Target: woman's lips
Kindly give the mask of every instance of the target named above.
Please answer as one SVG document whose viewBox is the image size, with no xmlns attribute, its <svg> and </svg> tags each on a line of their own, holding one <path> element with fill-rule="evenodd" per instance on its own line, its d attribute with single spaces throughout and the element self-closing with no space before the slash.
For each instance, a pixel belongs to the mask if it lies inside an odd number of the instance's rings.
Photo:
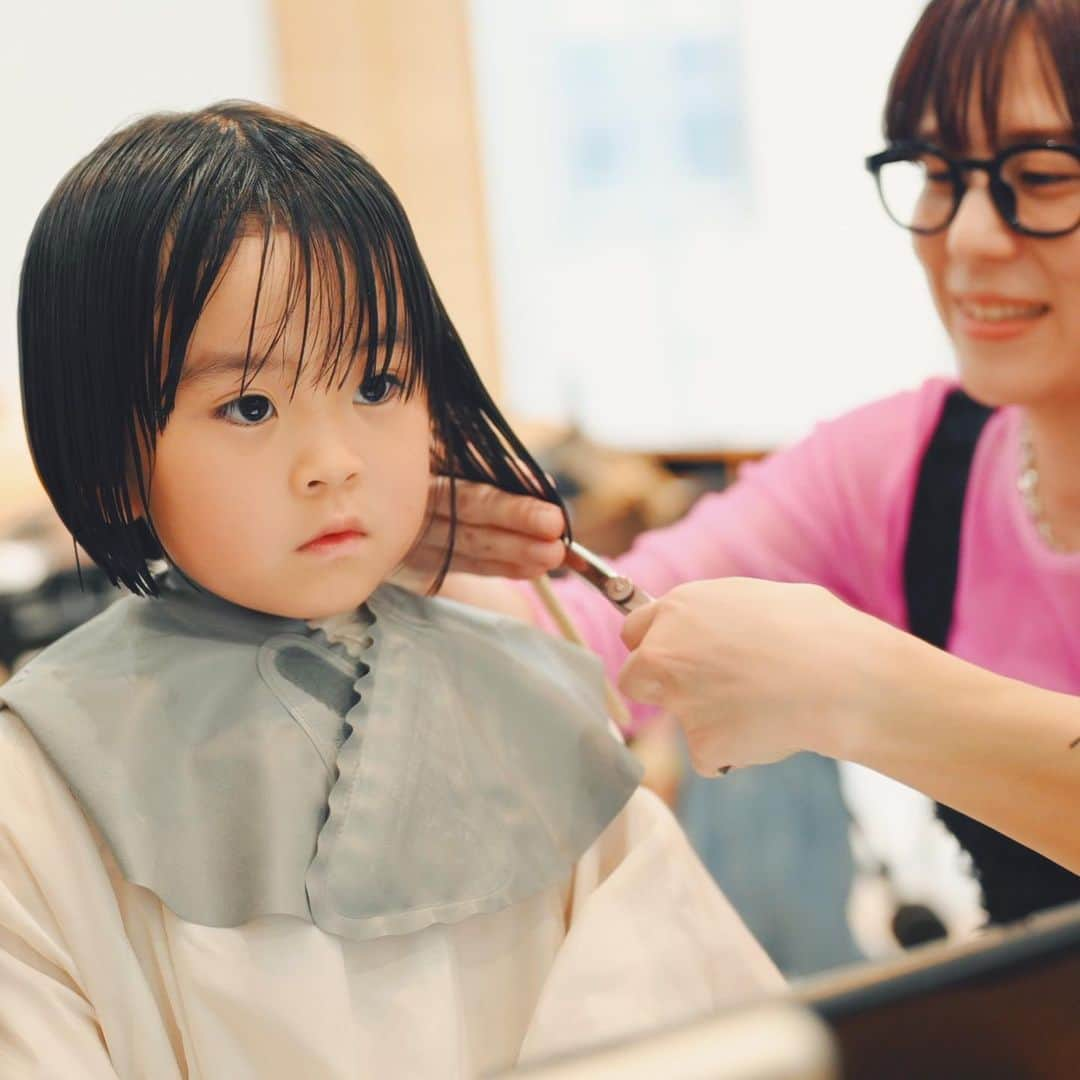
<svg viewBox="0 0 1080 1080">
<path fill-rule="evenodd" d="M 1049 305 L 1036 301 L 1019 300 L 1005 297 L 980 295 L 954 297 L 957 330 L 965 336 L 985 340 L 1003 340 L 1017 337 L 1032 329 L 1049 310 Z"/>
</svg>

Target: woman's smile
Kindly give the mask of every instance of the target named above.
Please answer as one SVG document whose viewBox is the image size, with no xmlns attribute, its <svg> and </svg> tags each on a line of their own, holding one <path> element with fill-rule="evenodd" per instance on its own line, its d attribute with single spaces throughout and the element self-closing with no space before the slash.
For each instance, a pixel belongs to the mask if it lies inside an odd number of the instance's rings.
<svg viewBox="0 0 1080 1080">
<path fill-rule="evenodd" d="M 956 315 L 955 328 L 957 332 L 971 338 L 986 340 L 1007 340 L 1023 335 L 1035 327 L 1050 310 L 1049 305 L 1042 302 L 984 293 L 953 296 L 953 302 Z"/>
</svg>

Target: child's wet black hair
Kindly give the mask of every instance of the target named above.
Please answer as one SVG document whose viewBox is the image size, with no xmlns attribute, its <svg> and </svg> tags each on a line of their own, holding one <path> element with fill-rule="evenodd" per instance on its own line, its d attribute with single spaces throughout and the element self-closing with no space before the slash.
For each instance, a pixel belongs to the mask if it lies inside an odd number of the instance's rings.
<svg viewBox="0 0 1080 1080">
<path fill-rule="evenodd" d="M 299 319 L 302 329 L 297 378 L 316 337 L 320 343 L 317 376 L 328 382 L 369 378 L 386 369 L 396 346 L 405 359 L 406 393 L 424 389 L 440 468 L 452 477 L 483 481 L 563 505 L 551 483 L 521 443 L 486 391 L 431 282 L 404 210 L 382 176 L 359 154 L 329 133 L 252 103 L 224 102 L 195 112 L 150 115 L 111 135 L 65 176 L 37 219 L 23 263 L 19 298 L 19 349 L 25 423 L 36 469 L 56 509 L 75 539 L 115 582 L 144 595 L 158 592 L 148 562 L 163 554 L 151 521 L 136 509 L 149 504 L 146 487 L 156 440 L 169 420 L 194 328 L 241 235 L 262 235 L 264 267 L 272 243 L 289 240 L 291 286 L 270 345 L 254 350 L 256 310 L 252 311 L 245 383 L 279 342 L 287 319 Z M 439 579 L 449 566 L 453 537 Z"/>
</svg>

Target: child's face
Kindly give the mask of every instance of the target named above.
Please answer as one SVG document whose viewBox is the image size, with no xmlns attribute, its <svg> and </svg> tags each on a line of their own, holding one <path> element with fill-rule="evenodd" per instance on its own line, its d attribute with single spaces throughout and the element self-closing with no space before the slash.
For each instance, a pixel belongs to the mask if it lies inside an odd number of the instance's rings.
<svg viewBox="0 0 1080 1080">
<path fill-rule="evenodd" d="M 301 304 L 267 362 L 240 395 L 241 369 L 247 346 L 263 248 L 261 237 L 243 238 L 201 316 L 191 342 L 173 413 L 157 443 L 151 472 L 150 511 L 168 555 L 191 579 L 229 601 L 257 610 L 293 618 L 319 618 L 357 607 L 397 567 L 417 537 L 426 513 L 430 460 L 430 421 L 422 392 L 404 401 L 394 371 L 401 371 L 401 360 L 392 362 L 388 376 L 361 385 L 363 357 L 340 390 L 341 377 L 314 387 L 320 353 L 319 304 L 313 301 L 307 361 L 294 394 L 293 388 L 304 313 Z M 261 355 L 259 335 L 270 341 L 288 288 L 289 243 L 273 246 L 263 280 L 253 356 Z"/>
</svg>

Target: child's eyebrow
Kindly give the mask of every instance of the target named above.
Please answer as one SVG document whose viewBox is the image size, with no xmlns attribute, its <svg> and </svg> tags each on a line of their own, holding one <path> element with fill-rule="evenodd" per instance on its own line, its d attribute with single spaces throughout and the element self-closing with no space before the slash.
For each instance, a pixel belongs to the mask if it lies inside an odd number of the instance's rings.
<svg viewBox="0 0 1080 1080">
<path fill-rule="evenodd" d="M 223 353 L 221 354 L 205 354 L 185 365 L 180 380 L 181 385 L 214 378 L 226 374 L 242 374 L 246 369 L 250 369 L 252 360 L 247 355 L 239 353 Z"/>
</svg>

